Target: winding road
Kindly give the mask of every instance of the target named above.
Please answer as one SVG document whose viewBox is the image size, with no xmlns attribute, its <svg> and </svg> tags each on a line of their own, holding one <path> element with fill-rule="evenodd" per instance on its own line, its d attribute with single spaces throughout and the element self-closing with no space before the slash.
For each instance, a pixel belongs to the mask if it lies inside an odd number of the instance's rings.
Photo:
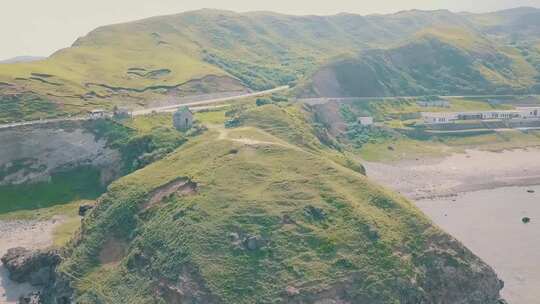
<svg viewBox="0 0 540 304">
<path fill-rule="evenodd" d="M 169 112 L 173 111 L 183 106 L 192 107 L 196 107 L 200 109 L 208 109 L 220 106 L 211 106 L 209 105 L 240 99 L 262 96 L 268 94 L 286 90 L 290 88 L 289 86 L 281 86 L 268 90 L 226 97 L 209 99 L 193 102 L 157 107 L 149 108 L 133 111 L 131 115 L 137 116 L 142 115 L 146 115 L 154 113 Z M 20 126 L 24 126 L 44 124 L 69 121 L 79 121 L 90 120 L 91 118 L 87 116 L 78 116 L 76 117 L 72 117 L 52 119 L 45 119 L 39 120 L 18 122 L 0 125 L 0 129 L 6 129 Z"/>
</svg>

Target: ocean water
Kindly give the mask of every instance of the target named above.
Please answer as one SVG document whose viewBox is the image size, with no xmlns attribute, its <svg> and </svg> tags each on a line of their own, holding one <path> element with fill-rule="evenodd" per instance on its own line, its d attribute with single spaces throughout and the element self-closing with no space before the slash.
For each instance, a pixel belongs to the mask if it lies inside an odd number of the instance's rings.
<svg viewBox="0 0 540 304">
<path fill-rule="evenodd" d="M 540 185 L 532 187 L 510 187 L 464 193 L 455 197 L 425 200 L 418 201 L 417 206 L 427 214 L 436 224 L 459 240 L 477 255 L 494 268 L 498 275 L 506 283 L 502 293 L 504 298 L 511 304 L 529 304 L 540 303 Z M 531 218 L 527 225 L 521 220 L 525 217 Z M 528 190 L 535 190 L 530 194 Z"/>
</svg>

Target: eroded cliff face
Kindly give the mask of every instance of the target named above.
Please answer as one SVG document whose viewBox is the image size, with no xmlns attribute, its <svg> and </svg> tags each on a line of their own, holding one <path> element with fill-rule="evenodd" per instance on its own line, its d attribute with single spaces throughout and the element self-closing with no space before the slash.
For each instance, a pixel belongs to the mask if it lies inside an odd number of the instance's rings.
<svg viewBox="0 0 540 304">
<path fill-rule="evenodd" d="M 88 131 L 79 123 L 29 126 L 0 130 L 0 185 L 22 184 L 49 180 L 54 172 L 71 169 L 83 166 L 91 166 L 101 170 L 101 178 L 104 185 L 118 177 L 121 170 L 121 154 L 116 150 L 109 148 L 105 139 L 99 138 L 94 134 Z"/>
</svg>

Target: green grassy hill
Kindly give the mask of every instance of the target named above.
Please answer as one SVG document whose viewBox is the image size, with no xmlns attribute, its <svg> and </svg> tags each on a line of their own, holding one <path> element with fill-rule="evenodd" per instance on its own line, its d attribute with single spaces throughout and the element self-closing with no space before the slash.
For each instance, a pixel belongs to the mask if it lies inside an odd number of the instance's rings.
<svg viewBox="0 0 540 304">
<path fill-rule="evenodd" d="M 510 9 L 492 13 L 468 16 L 471 21 L 485 32 L 494 37 L 505 40 L 509 42 L 515 42 L 523 39 L 532 40 L 536 40 L 540 39 L 540 9 L 529 7 L 522 7 L 520 8 Z"/>
<path fill-rule="evenodd" d="M 85 219 L 79 235 L 67 249 L 67 254 L 58 271 L 59 278 L 50 297 L 68 296 L 71 285 L 76 303 L 328 303 L 456 303 L 496 303 L 501 285 L 493 271 L 459 243 L 438 229 L 407 200 L 374 184 L 343 160 L 347 157 L 318 141 L 320 135 L 313 127 L 309 110 L 291 106 L 266 105 L 241 111 L 238 115 L 241 125 L 233 130 L 214 125 L 208 132 L 189 141 L 167 157 L 114 183 L 100 200 L 99 206 Z"/>
<path fill-rule="evenodd" d="M 411 96 L 437 94 L 442 95 L 520 94 L 539 93 L 540 87 L 539 82 L 540 70 L 532 51 L 525 56 L 523 51 L 514 47 L 498 45 L 481 34 L 456 28 L 431 28 L 418 33 L 407 42 L 392 48 L 363 51 L 359 55 L 336 60 L 324 66 L 314 74 L 311 80 L 299 90 L 305 96 L 352 96 L 356 97 L 387 96 Z"/>
<path fill-rule="evenodd" d="M 383 82 L 385 87 L 374 90 L 373 94 L 391 94 L 402 91 L 406 81 L 411 83 L 411 92 L 426 90 L 448 91 L 455 87 L 442 88 L 432 81 L 429 86 L 409 73 L 415 59 L 407 57 L 407 45 L 414 48 L 426 43 L 424 36 L 436 36 L 445 47 L 425 45 L 429 52 L 454 52 L 448 56 L 465 56 L 468 61 L 462 72 L 449 77 L 461 77 L 463 73 L 479 71 L 484 79 L 477 78 L 475 90 L 491 90 L 493 85 L 502 85 L 505 89 L 521 92 L 535 85 L 538 67 L 537 52 L 532 43 L 535 36 L 512 35 L 523 27 L 505 26 L 504 37 L 514 37 L 512 46 L 494 34 L 492 28 L 514 22 L 525 22 L 528 28 L 535 29 L 535 18 L 516 18 L 515 14 L 503 13 L 492 15 L 455 14 L 448 11 L 407 11 L 389 15 L 362 16 L 351 14 L 341 14 L 333 16 L 291 16 L 267 12 L 239 13 L 215 10 L 200 10 L 175 15 L 156 17 L 133 22 L 101 27 L 80 38 L 70 47 L 57 52 L 46 60 L 0 65 L 0 112 L 3 121 L 49 117 L 69 113 L 80 113 L 96 107 L 112 108 L 114 104 L 141 107 L 157 101 L 170 100 L 183 96 L 208 93 L 266 89 L 280 85 L 302 82 L 326 64 L 342 56 L 352 56 L 367 51 L 367 63 L 361 63 L 360 73 L 369 74 L 360 87 L 371 87 L 373 82 Z M 364 64 L 400 74 L 393 81 L 387 81 L 384 71 L 371 74 L 364 69 Z M 442 76 L 436 69 L 452 68 L 451 63 L 433 60 L 434 66 L 426 66 L 427 71 L 437 76 Z M 522 14 L 536 14 L 534 9 L 523 9 Z M 403 60 L 387 59 L 394 56 L 405 56 Z M 487 66 L 494 58 L 496 66 Z M 535 51 L 523 53 L 530 48 Z"/>
</svg>

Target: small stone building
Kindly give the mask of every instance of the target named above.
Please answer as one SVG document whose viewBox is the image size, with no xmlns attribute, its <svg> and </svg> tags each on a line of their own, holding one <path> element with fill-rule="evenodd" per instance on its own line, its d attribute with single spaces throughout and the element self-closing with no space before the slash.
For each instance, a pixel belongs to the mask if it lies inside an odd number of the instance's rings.
<svg viewBox="0 0 540 304">
<path fill-rule="evenodd" d="M 173 115 L 173 124 L 176 129 L 180 131 L 184 131 L 188 130 L 192 127 L 193 119 L 193 114 L 189 109 L 188 107 L 184 106 L 178 109 Z"/>
</svg>

